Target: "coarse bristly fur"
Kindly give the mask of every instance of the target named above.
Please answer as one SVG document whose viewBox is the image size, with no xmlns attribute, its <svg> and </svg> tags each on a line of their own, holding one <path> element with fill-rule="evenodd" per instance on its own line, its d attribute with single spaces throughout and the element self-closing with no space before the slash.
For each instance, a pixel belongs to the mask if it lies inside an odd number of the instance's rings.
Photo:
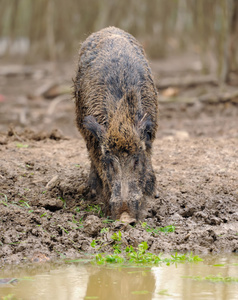
<svg viewBox="0 0 238 300">
<path fill-rule="evenodd" d="M 157 128 L 157 116 L 158 112 L 157 93 L 143 48 L 133 36 L 115 27 L 108 27 L 89 36 L 82 45 L 79 54 L 79 60 L 76 77 L 74 81 L 74 93 L 76 108 L 76 120 L 78 128 L 86 142 L 91 162 L 91 168 L 88 182 L 92 196 L 100 195 L 104 200 L 107 215 L 117 220 L 125 212 L 137 220 L 143 217 L 143 211 L 148 197 L 152 197 L 155 191 L 155 176 L 151 162 L 151 147 L 154 140 Z"/>
</svg>

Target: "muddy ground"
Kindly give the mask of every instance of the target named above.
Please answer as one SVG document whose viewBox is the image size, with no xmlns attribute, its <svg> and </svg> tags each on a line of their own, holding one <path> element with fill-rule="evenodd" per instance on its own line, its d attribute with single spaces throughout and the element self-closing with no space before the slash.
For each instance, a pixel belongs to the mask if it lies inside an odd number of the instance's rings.
<svg viewBox="0 0 238 300">
<path fill-rule="evenodd" d="M 171 233 L 149 233 L 138 223 L 133 227 L 116 221 L 111 223 L 103 214 L 101 207 L 101 198 L 96 203 L 88 199 L 84 188 L 89 168 L 89 162 L 84 142 L 78 133 L 74 124 L 74 104 L 66 94 L 59 101 L 31 95 L 45 82 L 52 79 L 54 72 L 36 67 L 37 72 L 31 76 L 1 76 L 0 120 L 0 264 L 45 260 L 63 257 L 79 257 L 86 252 L 94 252 L 90 245 L 93 239 L 98 240 L 98 244 L 104 245 L 100 251 L 109 251 L 111 247 L 111 234 L 120 230 L 122 234 L 122 244 L 137 246 L 140 241 L 147 241 L 150 251 L 157 253 L 163 251 L 168 252 L 172 251 L 201 253 L 238 252 L 238 102 L 206 103 L 197 101 L 188 103 L 164 102 L 160 103 L 160 127 L 153 148 L 153 165 L 156 173 L 159 193 L 159 198 L 151 200 L 145 222 L 152 228 L 174 225 L 176 230 Z M 180 96 L 198 94 L 204 89 L 212 92 L 219 87 L 200 85 L 199 89 L 194 87 L 181 91 Z M 70 83 L 72 69 L 68 68 L 58 80 Z"/>
</svg>

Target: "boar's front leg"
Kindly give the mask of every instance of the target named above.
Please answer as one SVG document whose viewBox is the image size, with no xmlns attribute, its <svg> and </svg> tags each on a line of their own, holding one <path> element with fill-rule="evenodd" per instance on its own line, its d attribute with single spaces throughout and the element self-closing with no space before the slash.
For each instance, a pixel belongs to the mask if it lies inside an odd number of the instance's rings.
<svg viewBox="0 0 238 300">
<path fill-rule="evenodd" d="M 95 198 L 97 195 L 101 195 L 102 191 L 102 182 L 97 172 L 95 167 L 94 166 L 92 162 L 91 165 L 90 172 L 88 180 L 89 194 L 91 198 Z"/>
</svg>

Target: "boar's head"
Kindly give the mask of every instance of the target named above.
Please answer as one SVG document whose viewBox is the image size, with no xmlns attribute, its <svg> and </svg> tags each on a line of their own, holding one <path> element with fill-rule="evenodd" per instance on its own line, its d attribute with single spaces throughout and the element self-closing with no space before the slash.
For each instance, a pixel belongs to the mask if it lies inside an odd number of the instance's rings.
<svg viewBox="0 0 238 300">
<path fill-rule="evenodd" d="M 151 139 L 153 128 L 153 124 L 149 115 L 141 113 L 138 104 L 138 97 L 135 92 L 130 92 L 121 99 L 115 109 L 108 112 L 108 121 L 107 125 L 100 125 L 93 116 L 87 116 L 84 121 L 84 125 L 96 138 L 99 142 L 100 148 L 100 160 L 101 178 L 103 183 L 105 196 L 107 203 L 108 214 L 114 219 L 128 220 L 139 219 L 143 216 L 143 210 L 147 197 L 153 194 L 155 186 L 155 176 L 152 168 L 150 151 L 152 142 Z"/>
</svg>

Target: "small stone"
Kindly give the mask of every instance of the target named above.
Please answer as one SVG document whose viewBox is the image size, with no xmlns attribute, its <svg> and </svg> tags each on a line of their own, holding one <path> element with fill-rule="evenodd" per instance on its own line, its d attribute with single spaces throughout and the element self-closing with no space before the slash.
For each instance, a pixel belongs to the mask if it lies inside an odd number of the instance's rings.
<svg viewBox="0 0 238 300">
<path fill-rule="evenodd" d="M 179 221 L 183 220 L 183 217 L 177 213 L 175 213 L 175 214 L 171 216 L 171 219 L 174 221 Z"/>
<path fill-rule="evenodd" d="M 175 137 L 181 140 L 184 140 L 189 138 L 189 133 L 185 131 L 176 131 L 175 133 Z"/>
<path fill-rule="evenodd" d="M 212 217 L 210 220 L 210 224 L 213 225 L 220 225 L 222 221 L 220 218 L 216 217 Z"/>
<path fill-rule="evenodd" d="M 59 176 L 57 175 L 56 175 L 47 183 L 46 188 L 47 190 L 51 190 L 55 185 L 58 180 Z"/>
</svg>

